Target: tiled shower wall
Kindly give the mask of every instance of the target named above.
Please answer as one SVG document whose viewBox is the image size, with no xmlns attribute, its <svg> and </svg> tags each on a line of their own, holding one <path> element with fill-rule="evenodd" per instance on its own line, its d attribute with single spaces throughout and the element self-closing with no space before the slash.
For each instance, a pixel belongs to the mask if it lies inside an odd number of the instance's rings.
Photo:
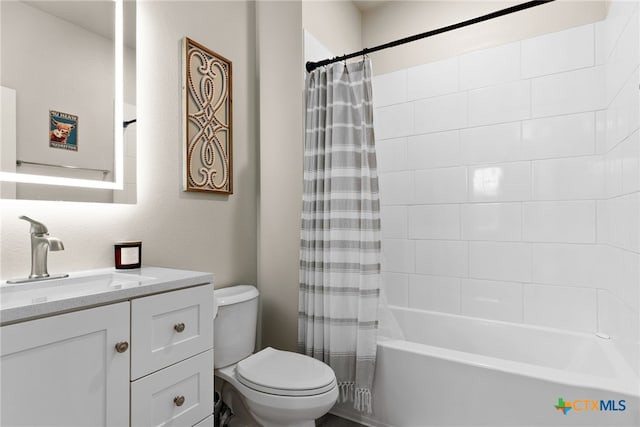
<svg viewBox="0 0 640 427">
<path fill-rule="evenodd" d="M 389 301 L 394 305 L 575 330 L 608 332 L 619 343 L 629 361 L 638 369 L 640 250 L 640 144 L 638 136 L 638 16 L 636 3 L 612 2 L 608 20 L 374 77 L 375 127 L 382 203 L 383 269 Z"/>
</svg>

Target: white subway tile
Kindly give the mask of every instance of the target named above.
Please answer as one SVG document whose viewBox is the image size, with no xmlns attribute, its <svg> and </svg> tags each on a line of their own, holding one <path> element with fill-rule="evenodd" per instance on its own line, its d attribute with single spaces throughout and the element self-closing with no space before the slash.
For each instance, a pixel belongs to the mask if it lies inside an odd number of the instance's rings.
<svg viewBox="0 0 640 427">
<path fill-rule="evenodd" d="M 640 137 L 637 130 L 633 134 L 613 148 L 604 156 L 605 167 L 606 197 L 613 197 L 636 191 L 640 188 Z"/>
<path fill-rule="evenodd" d="M 618 250 L 622 259 L 622 265 L 619 283 L 620 281 L 619 289 L 611 289 L 613 294 L 623 301 L 624 301 L 635 311 L 640 312 L 640 286 L 638 285 L 640 282 L 640 254 L 635 253 L 624 250 Z"/>
<path fill-rule="evenodd" d="M 596 133 L 596 154 L 602 154 L 606 153 L 607 149 L 606 133 L 607 131 L 607 110 L 600 110 L 595 113 L 596 115 L 596 127 L 595 125 Z"/>
<path fill-rule="evenodd" d="M 629 252 L 622 249 L 607 245 L 602 244 L 598 246 L 601 255 L 599 263 L 595 274 L 600 274 L 600 288 L 605 289 L 616 295 L 625 295 L 629 291 L 625 289 L 626 285 L 624 282 L 625 269 L 624 264 L 624 254 Z"/>
<path fill-rule="evenodd" d="M 525 40 L 522 43 L 522 70 L 523 78 L 528 78 L 588 67 L 594 65 L 594 26 L 590 24 Z"/>
<path fill-rule="evenodd" d="M 468 247 L 467 242 L 461 241 L 435 240 L 419 240 L 415 242 L 416 258 L 416 272 L 422 274 L 445 276 L 463 277 L 467 276 L 468 268 Z"/>
<path fill-rule="evenodd" d="M 383 272 L 382 275 L 383 286 L 386 294 L 388 303 L 391 305 L 406 307 L 408 306 L 409 275 L 403 273 Z"/>
<path fill-rule="evenodd" d="M 467 179 L 465 167 L 454 167 L 450 168 L 432 169 L 415 171 L 415 202 L 419 204 L 456 203 L 465 202 L 467 199 Z"/>
<path fill-rule="evenodd" d="M 381 224 L 381 233 L 383 239 L 393 238 L 400 239 L 407 239 L 407 206 L 382 206 L 380 210 Z"/>
<path fill-rule="evenodd" d="M 597 203 L 597 239 L 598 243 L 612 245 L 613 240 L 612 229 L 612 220 L 611 215 L 610 200 L 598 200 Z"/>
<path fill-rule="evenodd" d="M 462 239 L 467 240 L 513 241 L 520 241 L 522 237 L 522 211 L 520 203 L 491 203 L 487 204 L 466 204 L 462 206 Z"/>
<path fill-rule="evenodd" d="M 399 104 L 375 109 L 374 126 L 375 134 L 377 140 L 395 138 L 401 137 L 413 134 L 413 103 L 403 103 Z"/>
<path fill-rule="evenodd" d="M 599 241 L 624 249 L 638 253 L 640 253 L 640 210 L 640 193 L 635 193 L 617 197 L 598 203 L 598 237 Z"/>
<path fill-rule="evenodd" d="M 531 245 L 527 243 L 480 242 L 472 241 L 469 244 L 469 277 L 471 278 L 504 281 L 531 282 Z"/>
<path fill-rule="evenodd" d="M 553 202 L 537 202 L 523 203 L 523 240 L 535 242 L 592 243 L 596 243 L 596 201 L 557 201 Z"/>
<path fill-rule="evenodd" d="M 413 273 L 415 269 L 415 246 L 414 241 L 402 239 L 384 239 L 382 242 L 382 271 L 400 273 Z"/>
<path fill-rule="evenodd" d="M 443 95 L 458 91 L 458 76 L 459 72 L 458 57 L 454 58 L 433 62 L 407 69 L 408 81 L 408 100 L 414 100 Z"/>
<path fill-rule="evenodd" d="M 605 32 L 605 21 L 599 21 L 594 24 L 595 36 L 594 57 L 595 65 L 602 65 L 606 63 L 607 55 L 606 51 Z"/>
<path fill-rule="evenodd" d="M 481 164 L 516 161 L 522 159 L 521 148 L 521 126 L 520 122 L 513 122 L 479 127 L 467 128 L 460 131 L 460 135 L 462 155 L 462 161 L 466 164 Z"/>
<path fill-rule="evenodd" d="M 610 3 L 607 17 L 603 22 L 605 35 L 604 39 L 605 43 L 605 55 L 608 59 L 613 52 L 622 33 L 626 27 L 630 20 L 637 19 L 637 9 L 638 3 L 634 1 L 614 1 Z"/>
<path fill-rule="evenodd" d="M 395 139 L 379 140 L 375 142 L 376 147 L 377 161 L 377 169 L 379 173 L 404 171 L 408 170 L 407 142 L 406 138 L 397 138 Z"/>
<path fill-rule="evenodd" d="M 524 159 L 538 159 L 595 154 L 595 111 L 577 114 L 551 117 L 525 121 L 522 124 L 522 150 Z"/>
<path fill-rule="evenodd" d="M 449 95 L 440 96 L 417 101 L 413 103 L 415 116 L 414 121 L 415 123 L 414 134 L 419 134 L 465 128 L 467 124 L 467 92 L 462 92 Z"/>
<path fill-rule="evenodd" d="M 399 172 L 380 174 L 379 177 L 379 189 L 381 205 L 406 205 L 413 202 L 414 194 L 414 184 L 413 173 L 408 171 Z"/>
<path fill-rule="evenodd" d="M 409 137 L 408 142 L 408 161 L 410 169 L 424 169 L 451 166 L 457 166 L 461 164 L 461 156 L 459 131 L 455 130 L 454 131 L 440 132 L 420 135 Z"/>
<path fill-rule="evenodd" d="M 597 296 L 598 310 L 598 331 L 609 335 L 613 340 L 615 346 L 626 361 L 636 372 L 640 372 L 640 354 L 638 345 L 639 329 L 639 319 L 638 312 L 632 309 L 623 301 L 615 296 L 604 290 L 598 290 Z"/>
<path fill-rule="evenodd" d="M 446 205 L 430 205 L 410 206 L 408 213 L 409 219 L 408 234 L 411 239 L 460 239 L 460 205 L 448 204 Z"/>
<path fill-rule="evenodd" d="M 407 70 L 403 69 L 395 72 L 374 76 L 372 82 L 374 101 L 374 106 L 379 107 L 402 103 L 407 101 Z"/>
<path fill-rule="evenodd" d="M 462 55 L 460 61 L 460 85 L 462 90 L 471 89 L 500 84 L 520 79 L 520 43 L 518 42 L 482 50 Z"/>
<path fill-rule="evenodd" d="M 477 126 L 521 120 L 530 118 L 530 85 L 529 81 L 517 81 L 515 82 L 474 90 L 469 92 L 469 126 Z"/>
<path fill-rule="evenodd" d="M 596 321 L 597 317 L 596 290 L 592 289 L 572 287 L 548 286 L 527 283 L 524 287 L 524 323 L 551 327 L 561 329 L 590 332 L 595 332 L 597 326 Z"/>
<path fill-rule="evenodd" d="M 603 159 L 599 156 L 586 156 L 582 157 L 533 161 L 532 180 L 533 200 L 554 200 L 599 199 L 604 195 L 604 170 Z"/>
<path fill-rule="evenodd" d="M 568 285 L 586 287 L 606 287 L 607 273 L 607 262 L 612 254 L 606 248 L 600 245 L 588 244 L 534 243 L 532 260 L 533 270 L 533 282 L 545 284 Z"/>
<path fill-rule="evenodd" d="M 607 197 L 615 197 L 640 190 L 640 137 L 637 130 L 632 135 L 609 151 L 604 157 L 605 165 L 605 193 Z"/>
<path fill-rule="evenodd" d="M 611 298 L 613 298 L 610 292 L 604 289 L 598 289 L 597 293 L 598 315 L 597 327 L 598 326 L 597 331 L 610 336 L 611 337 L 615 337 L 616 333 L 613 321 L 612 323 L 613 310 Z"/>
<path fill-rule="evenodd" d="M 606 117 L 606 141 L 607 149 L 609 150 L 633 133 L 640 127 L 640 104 L 638 101 L 638 84 L 640 80 L 639 72 L 637 70 L 617 94 L 607 110 Z"/>
<path fill-rule="evenodd" d="M 484 280 L 462 279 L 461 284 L 461 314 L 471 316 L 489 319 L 514 322 L 522 322 L 523 316 L 523 295 L 521 283 L 488 281 Z"/>
<path fill-rule="evenodd" d="M 622 166 L 622 193 L 628 193 L 634 192 L 640 190 L 640 133 L 637 131 L 621 144 Z"/>
<path fill-rule="evenodd" d="M 575 113 L 602 109 L 605 105 L 603 84 L 604 78 L 604 67 L 598 66 L 536 78 L 531 81 L 531 112 L 533 118 Z"/>
<path fill-rule="evenodd" d="M 428 275 L 411 275 L 409 281 L 409 307 L 418 309 L 460 314 L 460 279 L 456 277 L 430 276 Z"/>
<path fill-rule="evenodd" d="M 531 199 L 531 175 L 530 162 L 515 162 L 513 163 L 506 163 L 484 166 L 470 167 L 468 173 L 469 200 L 473 202 L 524 201 Z"/>
<path fill-rule="evenodd" d="M 623 154 L 622 145 L 620 144 L 608 152 L 603 158 L 604 162 L 605 186 L 605 196 L 609 198 L 622 195 L 623 191 L 622 181 L 623 171 L 623 160 L 622 162 Z"/>
<path fill-rule="evenodd" d="M 640 49 L 639 42 L 638 18 L 636 13 L 635 18 L 630 19 L 616 43 L 613 51 L 607 62 L 606 75 L 606 99 L 608 104 L 612 100 L 634 71 L 638 66 L 640 60 L 638 53 Z M 638 80 L 635 80 L 635 87 L 637 92 Z"/>
</svg>

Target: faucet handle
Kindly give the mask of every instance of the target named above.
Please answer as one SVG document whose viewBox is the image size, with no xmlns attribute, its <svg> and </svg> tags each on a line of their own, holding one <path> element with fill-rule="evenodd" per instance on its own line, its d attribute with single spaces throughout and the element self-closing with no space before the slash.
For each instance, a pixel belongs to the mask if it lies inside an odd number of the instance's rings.
<svg viewBox="0 0 640 427">
<path fill-rule="evenodd" d="M 18 218 L 27 221 L 31 224 L 30 233 L 33 234 L 48 234 L 48 230 L 46 226 L 43 224 L 24 215 L 22 215 Z"/>
</svg>

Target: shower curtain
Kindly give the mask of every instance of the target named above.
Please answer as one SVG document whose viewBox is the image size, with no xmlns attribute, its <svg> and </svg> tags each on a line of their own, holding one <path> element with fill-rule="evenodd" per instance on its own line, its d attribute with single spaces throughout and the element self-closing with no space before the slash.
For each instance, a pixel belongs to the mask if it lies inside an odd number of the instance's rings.
<svg viewBox="0 0 640 427">
<path fill-rule="evenodd" d="M 377 310 L 380 291 L 380 209 L 373 128 L 373 112 L 370 59 L 357 63 L 337 63 L 325 68 L 319 68 L 308 74 L 306 84 L 306 129 L 304 155 L 304 185 L 301 237 L 298 341 L 299 351 L 327 363 L 336 373 L 342 401 L 352 400 L 357 410 L 371 413 L 371 393 L 376 357 Z"/>
</svg>

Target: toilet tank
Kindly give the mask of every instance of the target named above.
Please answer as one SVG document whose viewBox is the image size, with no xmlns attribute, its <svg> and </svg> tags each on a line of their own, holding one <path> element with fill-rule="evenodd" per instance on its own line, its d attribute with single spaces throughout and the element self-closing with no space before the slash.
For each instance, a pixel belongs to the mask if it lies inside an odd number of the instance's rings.
<svg viewBox="0 0 640 427">
<path fill-rule="evenodd" d="M 218 308 L 217 314 L 214 321 L 214 368 L 221 368 L 237 362 L 251 355 L 254 351 L 256 335 L 259 291 L 253 286 L 247 285 L 238 285 L 214 290 L 214 295 Z"/>
</svg>

